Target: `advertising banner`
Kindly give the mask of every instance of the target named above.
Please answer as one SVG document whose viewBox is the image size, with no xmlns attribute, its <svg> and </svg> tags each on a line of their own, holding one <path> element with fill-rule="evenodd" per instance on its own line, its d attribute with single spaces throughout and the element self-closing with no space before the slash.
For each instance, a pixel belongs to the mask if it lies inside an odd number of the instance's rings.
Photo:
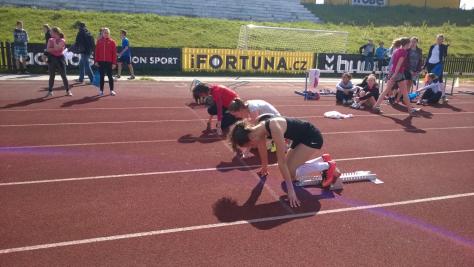
<svg viewBox="0 0 474 267">
<path fill-rule="evenodd" d="M 328 54 L 322 53 L 318 55 L 317 68 L 320 69 L 321 73 L 342 73 L 346 72 L 353 73 L 371 73 L 371 70 L 365 70 L 366 63 L 363 59 L 362 55 L 354 54 L 333 54 L 335 53 Z"/>
<path fill-rule="evenodd" d="M 150 71 L 181 71 L 181 48 L 143 48 L 139 47 L 137 48 L 132 48 L 132 63 L 135 70 L 139 71 L 143 70 Z M 47 66 L 43 53 L 45 48 L 45 44 L 28 44 L 28 54 L 27 63 L 28 65 Z M 66 53 L 67 69 L 73 69 L 78 67 L 81 55 L 73 53 Z M 90 64 L 94 63 L 93 57 L 91 55 Z"/>
<path fill-rule="evenodd" d="M 372 6 L 379 7 L 386 6 L 386 0 L 352 0 L 352 5 L 363 6 Z"/>
<path fill-rule="evenodd" d="M 211 49 L 183 48 L 183 71 L 191 72 L 196 71 L 217 72 L 221 71 L 250 72 L 275 73 L 303 73 L 313 67 L 313 62 L 314 54 L 310 52 L 295 52 L 273 51 L 240 50 L 236 49 Z"/>
</svg>

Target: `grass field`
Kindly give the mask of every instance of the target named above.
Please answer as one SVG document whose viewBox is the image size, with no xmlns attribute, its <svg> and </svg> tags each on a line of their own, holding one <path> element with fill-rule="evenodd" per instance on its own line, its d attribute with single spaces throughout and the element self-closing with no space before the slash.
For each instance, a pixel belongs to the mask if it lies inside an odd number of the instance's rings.
<svg viewBox="0 0 474 267">
<path fill-rule="evenodd" d="M 26 8 L 0 7 L 0 40 L 11 41 L 16 20 L 23 20 L 30 37 L 30 41 L 38 43 L 43 42 L 43 35 L 41 28 L 44 23 L 60 27 L 64 30 L 69 43 L 73 42 L 76 32 L 73 26 L 76 21 L 85 21 L 90 30 L 95 32 L 101 27 L 107 26 L 111 29 L 113 38 L 118 39 L 118 31 L 123 28 L 129 32 L 129 37 L 132 47 L 183 47 L 236 48 L 240 25 L 252 23 L 247 21 L 237 21 L 201 18 L 171 17 L 148 14 L 134 14 L 53 10 L 46 10 Z M 357 25 L 343 22 L 317 24 L 309 22 L 287 23 L 253 23 L 260 25 L 318 29 L 337 30 L 349 32 L 348 53 L 356 53 L 359 47 L 369 38 L 389 44 L 395 38 L 401 36 L 418 36 L 421 40 L 421 47 L 426 51 L 438 33 L 445 34 L 451 46 L 449 51 L 450 55 L 474 55 L 474 28 L 467 19 L 463 19 L 465 26 L 459 26 L 447 22 L 433 27 L 426 23 L 416 26 L 405 22 L 402 26 L 378 26 L 374 24 Z"/>
</svg>

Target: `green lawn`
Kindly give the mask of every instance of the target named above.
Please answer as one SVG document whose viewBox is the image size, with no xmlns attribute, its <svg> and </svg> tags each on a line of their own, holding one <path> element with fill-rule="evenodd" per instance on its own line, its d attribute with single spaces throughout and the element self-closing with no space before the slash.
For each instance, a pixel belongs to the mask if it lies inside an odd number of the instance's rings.
<svg viewBox="0 0 474 267">
<path fill-rule="evenodd" d="M 84 21 L 92 32 L 97 32 L 100 27 L 108 26 L 111 30 L 113 38 L 119 39 L 119 29 L 126 29 L 129 33 L 129 37 L 132 47 L 185 47 L 236 48 L 240 26 L 253 23 L 249 21 L 237 21 L 213 19 L 159 16 L 148 14 L 133 14 L 115 13 L 43 10 L 41 9 L 0 7 L 0 40 L 12 40 L 12 33 L 17 19 L 24 20 L 25 28 L 29 33 L 31 42 L 43 42 L 42 24 L 46 23 L 63 28 L 70 44 L 75 37 L 76 31 L 73 26 L 76 21 Z M 343 22 L 318 24 L 309 22 L 287 23 L 256 23 L 252 24 L 275 26 L 317 29 L 337 30 L 349 32 L 348 52 L 356 52 L 361 45 L 365 43 L 367 38 L 373 39 L 377 42 L 381 40 L 388 44 L 396 37 L 405 36 L 418 36 L 421 40 L 421 47 L 426 51 L 438 32 L 446 35 L 451 45 L 449 52 L 452 55 L 474 55 L 474 27 L 466 22 L 466 26 L 458 26 L 448 23 L 431 27 L 425 23 L 420 26 L 413 26 L 407 23 L 401 26 L 389 26 L 377 27 L 373 24 L 367 24 L 361 23 L 361 25 L 345 24 Z"/>
</svg>

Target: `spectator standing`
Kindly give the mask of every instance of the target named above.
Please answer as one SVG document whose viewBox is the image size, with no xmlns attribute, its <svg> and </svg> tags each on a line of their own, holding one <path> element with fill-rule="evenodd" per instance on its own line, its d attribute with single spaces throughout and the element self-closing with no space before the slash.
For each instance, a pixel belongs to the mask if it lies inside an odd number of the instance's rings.
<svg viewBox="0 0 474 267">
<path fill-rule="evenodd" d="M 47 63 L 48 59 L 48 53 L 46 51 L 49 39 L 51 38 L 51 32 L 50 34 L 51 28 L 48 24 L 44 24 L 42 28 L 44 34 L 45 42 L 45 48 L 44 53 L 41 57 L 43 62 L 46 63 Z"/>
<path fill-rule="evenodd" d="M 88 30 L 84 22 L 78 22 L 77 27 L 78 25 L 78 32 L 76 36 L 75 45 L 77 50 L 80 54 L 79 69 L 79 78 L 75 81 L 82 83 L 84 82 L 84 76 L 86 73 L 92 84 L 94 77 L 89 60 L 91 56 L 91 54 L 94 49 L 95 44 L 94 39 L 92 35 Z"/>
<path fill-rule="evenodd" d="M 427 60 L 424 66 L 428 73 L 433 73 L 438 76 L 438 80 L 442 89 L 442 94 L 443 102 L 447 101 L 446 100 L 445 93 L 445 87 L 443 81 L 444 61 L 447 56 L 449 44 L 444 44 L 444 37 L 442 34 L 438 34 L 436 39 L 436 43 L 431 46 L 428 53 Z"/>
<path fill-rule="evenodd" d="M 51 37 L 51 32 L 50 34 L 51 28 L 48 23 L 43 25 L 43 31 L 45 40 L 45 44 L 47 47 L 48 42 Z"/>
<path fill-rule="evenodd" d="M 128 67 L 131 76 L 127 79 L 131 80 L 135 79 L 134 71 L 133 67 L 131 63 L 131 51 L 128 38 L 127 37 L 127 33 L 125 30 L 121 30 L 121 39 L 122 41 L 120 54 L 119 52 L 118 57 L 118 73 L 116 77 L 118 79 L 120 79 L 121 75 L 122 68 L 122 64 L 126 64 Z"/>
<path fill-rule="evenodd" d="M 66 64 L 64 55 L 64 51 L 66 47 L 66 43 L 64 37 L 64 35 L 60 28 L 54 26 L 51 30 L 51 37 L 48 42 L 47 47 L 47 51 L 49 55 L 48 63 L 49 81 L 48 92 L 46 97 L 53 95 L 53 89 L 56 69 L 60 73 L 66 92 L 66 96 L 72 96 L 66 75 Z"/>
<path fill-rule="evenodd" d="M 384 47 L 384 42 L 379 42 L 379 46 L 375 51 L 375 57 L 377 61 L 377 68 L 380 72 L 382 70 L 383 66 L 384 66 L 388 63 L 386 63 L 387 59 L 387 50 L 389 50 Z"/>
<path fill-rule="evenodd" d="M 98 42 L 98 40 L 103 38 L 103 33 L 102 35 L 104 28 L 100 28 L 98 33 L 97 40 Z"/>
<path fill-rule="evenodd" d="M 16 63 L 16 67 L 18 72 L 18 74 L 24 73 L 25 74 L 27 73 L 26 68 L 26 60 L 28 56 L 27 50 L 27 46 L 29 39 L 28 33 L 27 32 L 23 27 L 23 22 L 21 21 L 17 21 L 16 23 L 16 27 L 13 33 L 14 41 L 14 55 Z"/>
<path fill-rule="evenodd" d="M 418 38 L 413 36 L 410 40 L 410 48 L 408 51 L 408 68 L 405 75 L 407 79 L 407 87 L 410 92 L 414 83 L 415 84 L 417 83 L 416 82 L 423 65 L 422 62 L 422 49 L 418 47 Z"/>
<path fill-rule="evenodd" d="M 109 83 L 110 93 L 113 97 L 117 94 L 114 90 L 114 82 L 112 74 L 112 70 L 115 69 L 117 62 L 116 42 L 110 37 L 110 30 L 107 28 L 103 28 L 101 36 L 102 36 L 97 42 L 95 49 L 95 66 L 99 67 L 100 79 L 100 91 L 99 95 L 102 96 L 104 88 L 104 80 L 105 74 L 107 74 Z"/>
<path fill-rule="evenodd" d="M 372 40 L 369 39 L 367 44 L 364 45 L 359 48 L 359 54 L 360 52 L 363 56 L 363 60 L 365 64 L 365 70 L 369 70 L 372 71 L 374 66 L 374 59 L 375 47 Z"/>
</svg>

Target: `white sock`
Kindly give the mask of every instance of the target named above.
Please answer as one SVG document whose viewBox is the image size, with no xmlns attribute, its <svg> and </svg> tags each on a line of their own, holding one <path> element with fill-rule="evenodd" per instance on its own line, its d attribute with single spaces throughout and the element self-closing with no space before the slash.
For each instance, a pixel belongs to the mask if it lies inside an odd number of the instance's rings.
<svg viewBox="0 0 474 267">
<path fill-rule="evenodd" d="M 323 161 L 324 160 L 320 157 L 316 158 L 308 161 L 301 165 L 296 169 L 296 178 L 298 179 L 301 177 L 310 176 L 311 174 L 315 175 L 315 173 L 324 171 L 325 170 L 329 169 L 329 165 L 328 163 Z"/>
</svg>

